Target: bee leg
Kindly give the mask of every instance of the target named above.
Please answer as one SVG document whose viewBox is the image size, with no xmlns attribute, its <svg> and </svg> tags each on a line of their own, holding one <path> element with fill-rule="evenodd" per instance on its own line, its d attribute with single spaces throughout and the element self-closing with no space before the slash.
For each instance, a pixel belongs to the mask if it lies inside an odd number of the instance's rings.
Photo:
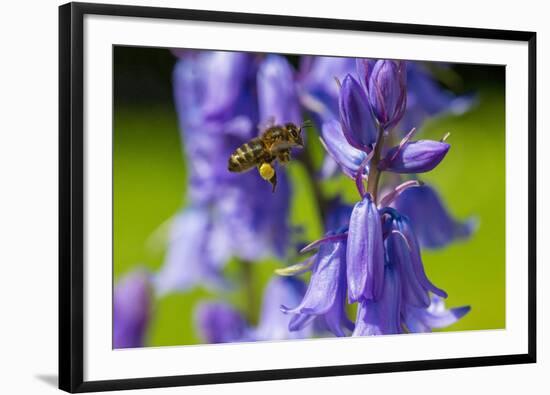
<svg viewBox="0 0 550 395">
<path fill-rule="evenodd" d="M 276 188 L 277 182 L 277 177 L 276 172 L 274 172 L 272 177 L 269 180 L 269 181 L 272 185 L 272 193 L 274 193 Z"/>
<path fill-rule="evenodd" d="M 288 149 L 280 152 L 277 156 L 277 158 L 281 164 L 281 165 L 285 165 L 289 162 L 291 158 L 291 154 L 290 149 Z"/>
</svg>

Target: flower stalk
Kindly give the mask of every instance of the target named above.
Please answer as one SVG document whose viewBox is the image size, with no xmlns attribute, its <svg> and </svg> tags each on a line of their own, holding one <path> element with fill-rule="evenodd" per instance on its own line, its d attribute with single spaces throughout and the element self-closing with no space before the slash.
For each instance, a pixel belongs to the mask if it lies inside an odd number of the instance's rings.
<svg viewBox="0 0 550 395">
<path fill-rule="evenodd" d="M 367 193 L 370 193 L 374 202 L 377 203 L 378 186 L 380 179 L 381 172 L 378 168 L 378 165 L 381 159 L 381 154 L 384 142 L 384 128 L 379 124 L 378 136 L 373 155 L 370 164 L 370 170 L 367 181 Z"/>
</svg>

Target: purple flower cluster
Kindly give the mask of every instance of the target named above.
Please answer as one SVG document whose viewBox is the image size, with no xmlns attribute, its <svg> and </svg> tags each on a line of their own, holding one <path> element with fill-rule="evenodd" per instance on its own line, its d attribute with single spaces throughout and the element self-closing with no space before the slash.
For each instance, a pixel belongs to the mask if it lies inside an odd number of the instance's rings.
<svg viewBox="0 0 550 395">
<path fill-rule="evenodd" d="M 220 286 L 226 283 L 222 272 L 225 264 L 233 257 L 252 262 L 271 256 L 283 258 L 288 247 L 289 235 L 288 217 L 290 190 L 288 179 L 283 172 L 279 178 L 277 194 L 273 194 L 256 172 L 234 174 L 227 171 L 227 160 L 234 149 L 258 135 L 258 126 L 274 119 L 280 122 L 301 122 L 301 114 L 291 66 L 283 56 L 272 55 L 262 58 L 248 53 L 208 51 L 183 51 L 174 70 L 175 103 L 180 120 L 184 150 L 187 158 L 189 178 L 188 205 L 174 218 L 169 246 L 164 266 L 155 279 L 157 291 L 161 294 L 174 290 L 184 290 L 198 284 Z"/>
<path fill-rule="evenodd" d="M 346 224 L 334 224 L 335 228 L 329 229 L 324 238 L 309 245 L 303 251 L 317 249 L 311 264 L 305 267 L 313 272 L 304 299 L 294 308 L 283 307 L 283 312 L 292 315 L 289 330 L 301 330 L 318 317 L 324 319 L 328 329 L 337 336 L 345 336 L 348 332 L 355 336 L 422 332 L 448 325 L 457 320 L 469 311 L 469 307 L 446 310 L 441 299 L 448 295 L 431 282 L 425 273 L 416 232 L 422 235 L 423 243 L 434 247 L 441 246 L 453 238 L 466 236 L 472 230 L 468 226 L 458 224 L 449 218 L 433 191 L 413 179 L 396 186 L 382 198 L 378 199 L 378 187 L 381 173 L 414 174 L 430 171 L 440 163 L 449 151 L 450 145 L 442 141 L 421 140 L 411 141 L 414 130 L 409 133 L 394 147 L 386 148 L 386 142 L 391 142 L 394 129 L 404 117 L 407 104 L 407 80 L 406 63 L 397 61 L 357 59 L 358 81 L 351 73 L 344 76 L 339 95 L 339 120 L 326 120 L 323 125 L 323 142 L 328 152 L 346 175 L 355 180 L 360 198 L 353 208 Z M 358 304 L 355 325 L 348 321 L 345 303 Z M 428 224 L 424 225 L 425 204 L 431 205 L 431 213 L 427 217 Z M 424 194 L 417 198 L 408 196 L 414 192 Z M 442 232 L 439 236 L 428 237 L 434 232 Z M 413 217 L 414 225 L 405 212 Z M 440 228 L 431 228 L 436 222 Z"/>
<path fill-rule="evenodd" d="M 464 95 L 458 96 L 451 92 L 442 88 L 427 69 L 418 62 L 380 62 L 374 71 L 375 60 L 335 57 L 316 57 L 306 56 L 302 58 L 299 79 L 300 100 L 305 109 L 310 111 L 320 130 L 328 122 L 339 119 L 339 107 L 340 91 L 336 82 L 344 81 L 348 76 L 353 78 L 345 84 L 359 97 L 346 96 L 346 100 L 351 100 L 361 106 L 367 98 L 365 92 L 358 89 L 356 85 L 361 85 L 367 89 L 369 83 L 389 74 L 380 72 L 386 68 L 401 65 L 402 69 L 398 79 L 383 86 L 389 90 L 393 84 L 407 83 L 406 98 L 393 97 L 394 102 L 387 103 L 388 109 L 377 106 L 376 113 L 383 121 L 393 114 L 395 128 L 397 132 L 421 128 L 425 120 L 445 114 L 463 114 L 477 101 L 475 95 Z M 324 178 L 334 175 L 339 166 L 330 155 L 325 160 L 322 171 Z M 375 132 L 372 128 L 373 123 L 368 121 L 369 113 L 363 115 L 360 119 L 366 122 L 366 129 L 358 131 L 358 138 L 366 134 L 372 136 Z M 371 88 L 370 101 L 378 102 L 377 96 L 383 93 Z M 355 142 L 349 142 L 356 148 Z"/>
<path fill-rule="evenodd" d="M 317 251 L 303 262 L 277 271 L 285 277 L 273 277 L 265 289 L 257 326 L 251 323 L 249 317 L 227 302 L 213 301 L 200 303 L 195 309 L 195 326 L 205 342 L 214 343 L 305 338 L 329 332 L 337 336 L 391 334 L 409 332 L 425 332 L 452 324 L 468 312 L 470 307 L 446 309 L 443 300 L 448 295 L 430 281 L 425 273 L 420 248 L 441 248 L 454 241 L 469 237 L 477 225 L 473 218 L 463 223 L 452 218 L 434 188 L 419 181 L 416 175 L 434 170 L 448 153 L 451 147 L 446 141 L 411 140 L 426 118 L 446 113 L 460 113 L 471 107 L 474 97 L 457 96 L 440 88 L 430 74 L 416 62 L 328 57 L 301 57 L 297 73 L 284 56 L 233 52 L 184 50 L 174 52 L 178 58 L 173 74 L 174 95 L 188 180 L 184 207 L 171 219 L 168 246 L 161 269 L 153 275 L 138 271 L 125 276 L 114 289 L 114 348 L 143 347 L 151 312 L 152 296 L 204 285 L 218 291 L 230 285 L 224 274 L 225 264 L 233 257 L 250 264 L 271 256 L 286 261 L 292 235 L 288 217 L 292 192 L 286 172 L 279 172 L 277 193 L 273 193 L 256 171 L 236 174 L 227 171 L 227 160 L 234 149 L 258 135 L 258 128 L 270 122 L 302 124 L 304 112 L 315 121 L 326 153 L 321 176 L 326 179 L 340 171 L 355 182 L 360 197 L 354 206 L 343 204 L 339 198 L 332 201 L 325 217 L 325 236 L 304 248 L 304 252 Z M 293 276 L 311 271 L 309 286 Z M 357 315 L 353 323 L 347 313 L 349 304 L 356 305 Z M 379 179 L 383 171 L 393 175 L 390 182 Z"/>
</svg>

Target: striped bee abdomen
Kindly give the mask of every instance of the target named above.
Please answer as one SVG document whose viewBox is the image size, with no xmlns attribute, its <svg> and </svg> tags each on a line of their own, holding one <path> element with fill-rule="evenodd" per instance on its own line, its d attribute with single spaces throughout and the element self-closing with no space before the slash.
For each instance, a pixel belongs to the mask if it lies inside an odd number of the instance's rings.
<svg viewBox="0 0 550 395">
<path fill-rule="evenodd" d="M 232 172 L 242 172 L 250 169 L 261 163 L 266 153 L 263 142 L 259 138 L 255 138 L 250 141 L 242 145 L 233 152 L 230 157 L 228 163 L 228 170 Z"/>
</svg>

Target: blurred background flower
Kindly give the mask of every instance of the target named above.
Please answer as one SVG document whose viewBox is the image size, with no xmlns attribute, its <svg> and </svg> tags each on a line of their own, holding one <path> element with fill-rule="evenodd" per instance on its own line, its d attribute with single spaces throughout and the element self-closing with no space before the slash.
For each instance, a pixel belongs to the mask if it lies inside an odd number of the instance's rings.
<svg viewBox="0 0 550 395">
<path fill-rule="evenodd" d="M 206 343 L 220 343 L 240 341 L 277 340 L 308 338 L 313 333 L 311 328 L 293 331 L 289 331 L 290 317 L 281 313 L 281 305 L 296 305 L 304 295 L 305 285 L 298 279 L 287 277 L 274 277 L 267 285 L 263 298 L 259 322 L 256 327 L 245 319 L 245 314 L 240 312 L 231 305 L 224 302 L 200 302 L 195 312 L 195 317 L 197 329 Z"/>
<path fill-rule="evenodd" d="M 140 269 L 128 274 L 119 281 L 114 290 L 113 297 L 113 348 L 126 348 L 141 347 L 145 345 L 145 341 L 146 333 L 151 316 L 152 304 L 152 290 L 150 282 L 150 275 L 146 272 Z"/>
<path fill-rule="evenodd" d="M 274 195 L 255 171 L 237 175 L 227 171 L 227 161 L 232 151 L 258 134 L 257 126 L 260 119 L 275 116 L 285 119 L 292 116 L 298 121 L 299 109 L 295 108 L 288 115 L 283 111 L 292 107 L 293 91 L 291 69 L 283 57 L 271 56 L 262 61 L 257 56 L 236 52 L 200 51 L 181 51 L 173 73 L 174 95 L 184 149 L 189 165 L 188 204 L 173 221 L 165 264 L 154 281 L 160 294 L 175 290 L 184 290 L 195 285 L 220 286 L 226 281 L 220 273 L 229 259 L 235 257 L 251 262 L 270 256 L 284 257 L 289 237 L 288 216 L 290 190 L 287 178 L 283 172 L 278 179 L 278 193 Z M 279 86 L 285 87 L 286 91 L 276 90 Z M 266 115 L 267 110 L 276 111 Z"/>
</svg>

